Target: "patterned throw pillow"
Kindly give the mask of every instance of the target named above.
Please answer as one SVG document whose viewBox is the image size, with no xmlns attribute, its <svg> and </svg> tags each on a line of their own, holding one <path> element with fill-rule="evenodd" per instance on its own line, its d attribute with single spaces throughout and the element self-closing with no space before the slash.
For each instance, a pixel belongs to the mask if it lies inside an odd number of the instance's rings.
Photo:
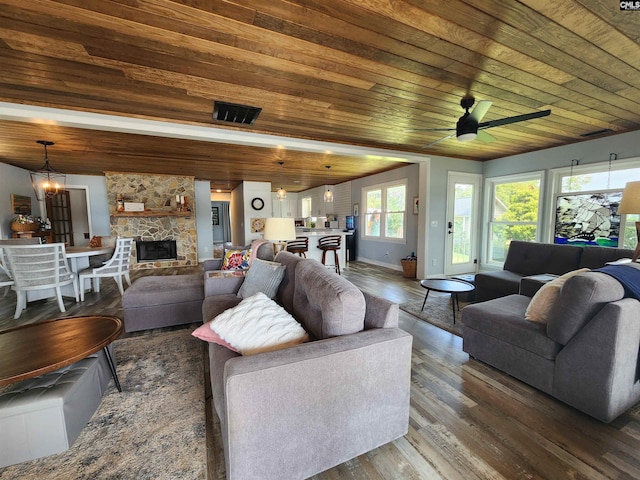
<svg viewBox="0 0 640 480">
<path fill-rule="evenodd" d="M 249 267 L 249 261 L 251 253 L 251 249 L 247 250 L 226 250 L 221 270 L 247 270 Z"/>
</svg>

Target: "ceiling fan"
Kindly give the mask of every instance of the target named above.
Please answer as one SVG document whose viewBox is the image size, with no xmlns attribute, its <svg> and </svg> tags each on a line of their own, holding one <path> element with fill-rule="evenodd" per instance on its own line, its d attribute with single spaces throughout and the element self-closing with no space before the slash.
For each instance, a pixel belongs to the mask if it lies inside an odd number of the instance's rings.
<svg viewBox="0 0 640 480">
<path fill-rule="evenodd" d="M 475 99 L 471 96 L 466 96 L 461 99 L 460 105 L 466 111 L 458 120 L 455 128 L 423 129 L 429 131 L 452 131 L 452 133 L 446 136 L 428 144 L 425 147 L 431 146 L 455 136 L 459 141 L 464 142 L 470 141 L 476 139 L 488 143 L 495 141 L 494 137 L 483 130 L 488 128 L 497 127 L 547 116 L 551 113 L 550 109 L 542 111 L 538 111 L 511 117 L 504 118 L 481 123 L 482 118 L 485 116 L 493 102 L 486 100 L 481 100 L 471 112 L 468 110 L 475 104 Z"/>
</svg>

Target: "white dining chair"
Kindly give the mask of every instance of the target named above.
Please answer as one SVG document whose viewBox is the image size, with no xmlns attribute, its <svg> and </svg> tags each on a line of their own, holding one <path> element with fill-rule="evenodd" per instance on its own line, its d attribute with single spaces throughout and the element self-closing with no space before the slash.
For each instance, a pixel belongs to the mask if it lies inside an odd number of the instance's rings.
<svg viewBox="0 0 640 480">
<path fill-rule="evenodd" d="M 0 288 L 4 288 L 4 297 L 10 292 L 10 287 L 14 284 L 13 279 L 8 270 L 2 248 L 5 245 L 26 245 L 41 244 L 41 237 L 23 237 L 25 238 L 9 239 L 0 239 Z"/>
<path fill-rule="evenodd" d="M 62 313 L 66 311 L 63 300 L 61 287 L 72 284 L 76 302 L 78 301 L 78 290 L 77 275 L 70 268 L 65 253 L 65 247 L 63 243 L 54 243 L 52 244 L 28 245 L 4 245 L 2 249 L 5 257 L 7 270 L 14 283 L 13 287 L 17 295 L 16 309 L 14 318 L 18 319 L 27 305 L 27 292 L 37 290 L 43 291 L 50 290 L 57 298 L 59 308 Z"/>
<path fill-rule="evenodd" d="M 100 279 L 106 277 L 110 277 L 114 278 L 120 292 L 121 296 L 124 295 L 123 276 L 130 287 L 131 283 L 129 272 L 130 260 L 133 238 L 124 238 L 118 237 L 116 240 L 115 250 L 113 256 L 101 267 L 85 269 L 78 273 L 80 288 L 80 299 L 84 302 L 84 290 L 85 280 L 92 279 L 93 291 L 99 292 L 100 288 Z"/>
</svg>

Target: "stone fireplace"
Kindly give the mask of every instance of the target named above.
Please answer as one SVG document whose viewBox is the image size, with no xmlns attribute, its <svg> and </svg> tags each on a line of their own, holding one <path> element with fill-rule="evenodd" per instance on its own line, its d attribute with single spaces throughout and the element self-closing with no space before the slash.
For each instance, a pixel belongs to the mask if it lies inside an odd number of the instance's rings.
<svg viewBox="0 0 640 480">
<path fill-rule="evenodd" d="M 131 269 L 189 266 L 197 265 L 197 237 L 195 225 L 195 208 L 194 201 L 195 185 L 193 177 L 166 175 L 138 174 L 115 172 L 105 172 L 109 205 L 111 234 L 125 237 L 133 237 L 137 242 L 155 242 L 147 246 L 160 246 L 156 242 L 175 241 L 175 254 L 173 258 L 138 261 L 138 246 L 132 253 Z M 136 212 L 117 212 L 117 201 L 119 194 L 125 202 L 136 202 L 144 204 L 144 211 Z M 176 196 L 185 198 L 189 210 L 179 211 L 176 201 Z"/>
</svg>

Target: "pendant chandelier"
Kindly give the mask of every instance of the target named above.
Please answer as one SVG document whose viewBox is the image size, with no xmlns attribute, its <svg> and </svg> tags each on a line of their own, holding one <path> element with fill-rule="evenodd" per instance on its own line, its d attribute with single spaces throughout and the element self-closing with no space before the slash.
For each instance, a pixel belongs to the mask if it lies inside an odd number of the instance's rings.
<svg viewBox="0 0 640 480">
<path fill-rule="evenodd" d="M 54 142 L 39 139 L 36 143 L 44 146 L 45 162 L 42 168 L 34 171 L 30 171 L 30 176 L 35 194 L 38 201 L 43 201 L 45 198 L 49 198 L 65 190 L 66 175 L 52 168 L 49 162 L 48 156 L 47 147 L 54 145 Z"/>
<path fill-rule="evenodd" d="M 281 184 L 280 188 L 277 190 L 276 195 L 278 199 L 278 200 L 282 201 L 286 199 L 287 194 L 286 190 L 282 187 L 282 182 L 283 174 L 282 176 L 283 166 L 284 162 L 282 161 L 277 162 L 280 164 L 281 168 L 281 172 L 280 176 Z"/>
<path fill-rule="evenodd" d="M 333 201 L 333 193 L 330 189 L 328 184 L 327 189 L 324 194 L 324 202 L 327 203 L 332 203 Z M 329 169 L 332 167 L 328 165 L 326 166 L 327 172 L 327 184 L 329 180 Z"/>
</svg>

